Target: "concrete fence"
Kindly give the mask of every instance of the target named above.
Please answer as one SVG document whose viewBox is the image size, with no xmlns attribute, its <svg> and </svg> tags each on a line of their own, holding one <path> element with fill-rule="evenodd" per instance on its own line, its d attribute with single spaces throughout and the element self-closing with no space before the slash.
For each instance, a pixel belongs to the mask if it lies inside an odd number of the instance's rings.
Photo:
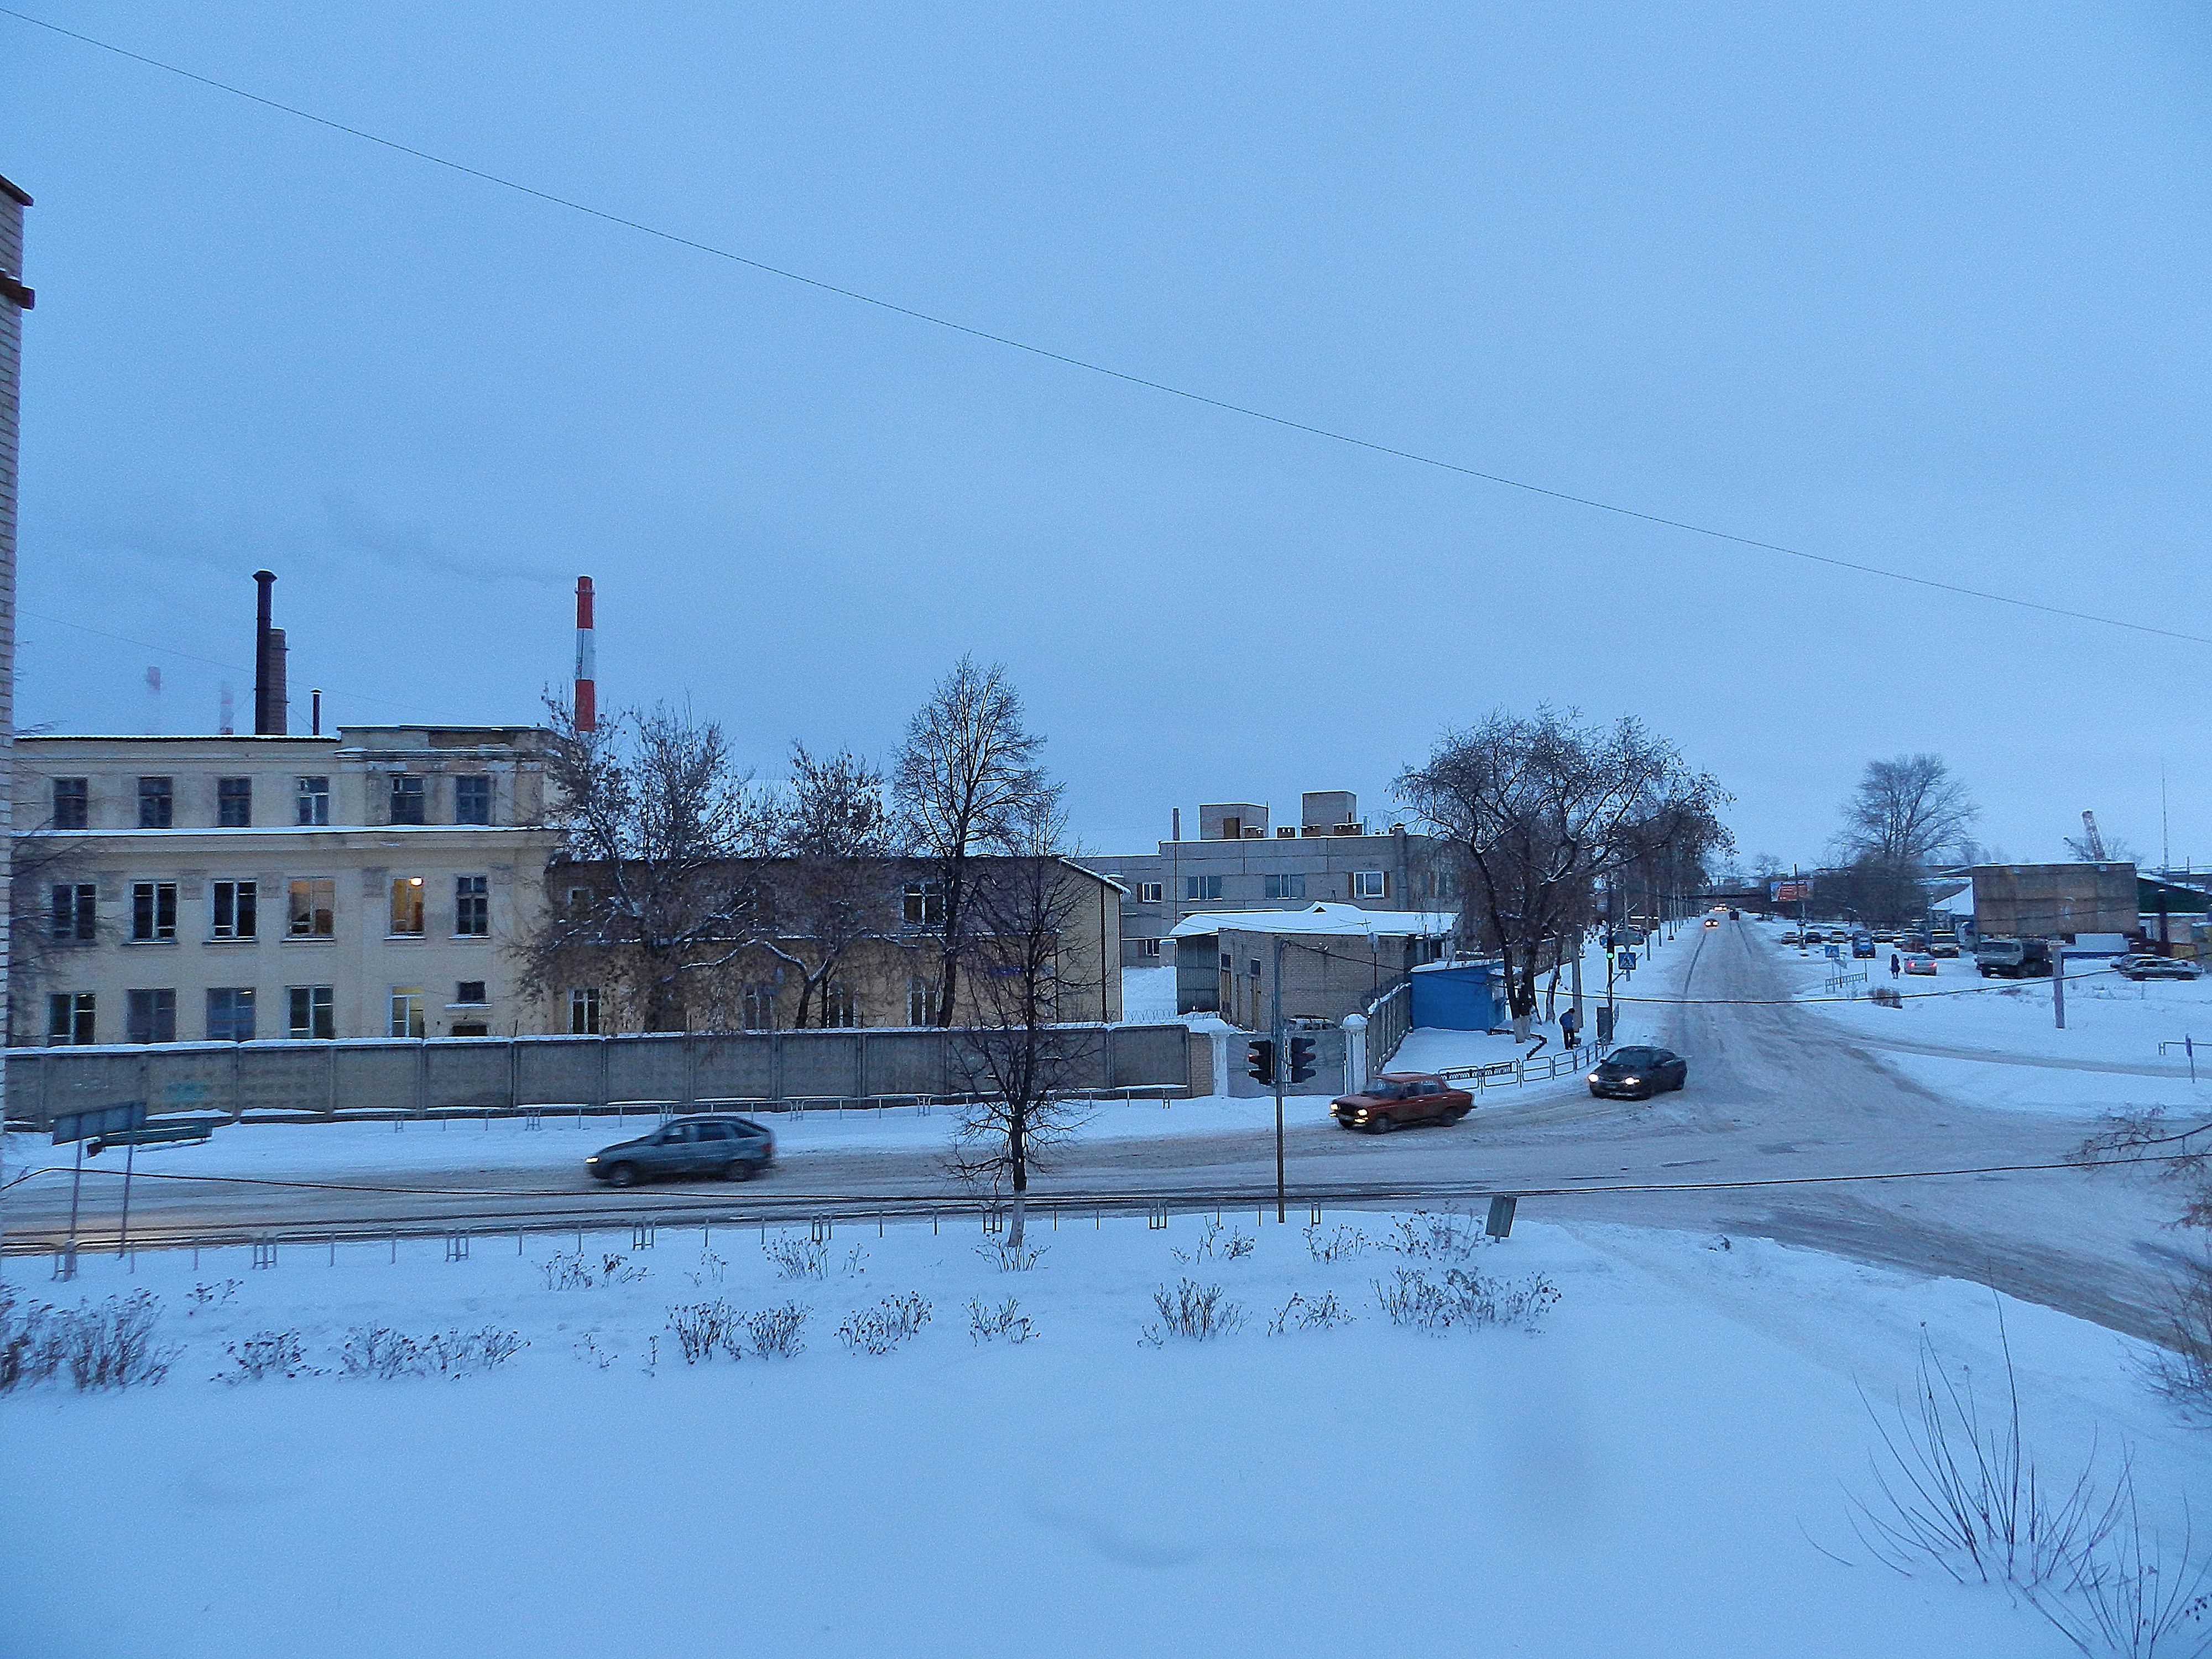
<svg viewBox="0 0 2212 1659">
<path fill-rule="evenodd" d="M 873 1029 L 708 1035 L 392 1039 L 8 1049 L 4 1062 L 9 1116 L 46 1130 L 56 1113 L 127 1100 L 145 1100 L 150 1113 L 383 1114 L 641 1103 L 678 1106 L 715 1101 L 846 1100 L 962 1094 L 973 1089 L 963 1032 L 923 1029 Z M 1212 1052 L 1182 1024 L 1067 1027 L 1075 1061 L 1066 1086 L 1079 1091 L 1167 1088 L 1203 1094 L 1212 1090 Z"/>
</svg>

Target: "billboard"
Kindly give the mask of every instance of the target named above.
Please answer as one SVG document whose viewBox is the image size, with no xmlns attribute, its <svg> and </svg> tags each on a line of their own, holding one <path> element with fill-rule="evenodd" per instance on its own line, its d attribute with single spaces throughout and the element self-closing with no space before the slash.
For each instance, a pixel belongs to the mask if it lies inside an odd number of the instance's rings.
<svg viewBox="0 0 2212 1659">
<path fill-rule="evenodd" d="M 1786 878 L 1770 881 L 1771 902 L 1780 903 L 1804 902 L 1808 899 L 1812 884 L 1809 878 Z"/>
</svg>

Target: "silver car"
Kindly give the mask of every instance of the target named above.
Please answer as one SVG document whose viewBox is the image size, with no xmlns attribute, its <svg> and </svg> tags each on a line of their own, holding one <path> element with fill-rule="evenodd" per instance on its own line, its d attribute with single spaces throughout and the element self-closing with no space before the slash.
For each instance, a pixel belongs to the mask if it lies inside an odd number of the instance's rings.
<svg viewBox="0 0 2212 1659">
<path fill-rule="evenodd" d="M 652 1133 L 611 1146 L 585 1159 L 587 1173 L 616 1187 L 626 1187 L 640 1181 L 683 1176 L 705 1176 L 735 1181 L 750 1180 L 773 1163 L 775 1145 L 770 1130 L 750 1119 L 733 1115 L 703 1115 L 673 1119 Z"/>
</svg>

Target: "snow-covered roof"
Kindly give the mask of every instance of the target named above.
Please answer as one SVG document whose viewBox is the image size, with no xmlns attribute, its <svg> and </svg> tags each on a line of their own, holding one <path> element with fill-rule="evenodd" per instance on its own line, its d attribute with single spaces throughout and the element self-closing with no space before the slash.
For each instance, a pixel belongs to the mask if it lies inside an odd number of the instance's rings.
<svg viewBox="0 0 2212 1659">
<path fill-rule="evenodd" d="M 1347 903 L 1322 902 L 1303 909 L 1268 909 L 1201 913 L 1190 916 L 1173 928 L 1169 936 L 1179 939 L 1212 935 L 1224 930 L 1306 936 L 1375 938 L 1382 937 L 1447 937 L 1457 921 L 1456 913 L 1371 911 Z"/>
<path fill-rule="evenodd" d="M 1973 885 L 1969 882 L 1960 891 L 1934 902 L 1930 908 L 1934 911 L 1954 915 L 1972 916 L 1975 912 Z"/>
</svg>

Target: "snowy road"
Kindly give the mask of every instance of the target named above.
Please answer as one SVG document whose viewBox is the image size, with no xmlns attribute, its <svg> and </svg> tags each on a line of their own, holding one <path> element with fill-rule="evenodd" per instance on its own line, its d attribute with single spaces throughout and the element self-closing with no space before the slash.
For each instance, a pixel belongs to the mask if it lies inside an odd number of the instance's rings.
<svg viewBox="0 0 2212 1659">
<path fill-rule="evenodd" d="M 1310 1102 L 1288 1137 L 1288 1176 L 1297 1200 L 1340 1205 L 1436 1188 L 1571 1191 L 1523 1200 L 1522 1214 L 1565 1223 L 1625 1222 L 1778 1239 L 1887 1265 L 1977 1280 L 2136 1335 L 2154 1334 L 2152 1298 L 2184 1245 L 2168 1227 L 2177 1195 L 2140 1171 L 2050 1171 L 1713 1190 L 1603 1191 L 1625 1185 L 1808 1181 L 1844 1175 L 2060 1162 L 2083 1136 L 2081 1119 L 1948 1097 L 1886 1066 L 1874 1045 L 1806 1007 L 1698 1000 L 1787 999 L 1788 970 L 1748 924 L 1730 924 L 1667 947 L 1688 963 L 1686 1006 L 1640 1006 L 1637 1020 L 1692 1058 L 1690 1088 L 1644 1106 L 1593 1100 L 1572 1084 L 1547 1093 L 1494 1096 L 1462 1127 L 1376 1139 L 1347 1135 L 1316 1119 Z M 749 1188 L 687 1184 L 611 1194 L 580 1176 L 577 1139 L 563 1133 L 518 1156 L 511 1136 L 495 1158 L 466 1134 L 407 1136 L 405 1164 L 348 1162 L 321 1188 L 155 1180 L 137 1183 L 132 1231 L 148 1238 L 269 1230 L 374 1232 L 387 1227 L 611 1222 L 643 1215 L 804 1213 L 831 1205 L 961 1198 L 944 1169 L 944 1126 L 933 1121 L 848 1143 L 797 1144 L 769 1179 Z M 1039 1200 L 1271 1192 L 1273 1140 L 1249 1110 L 1217 1133 L 1179 1107 L 1172 1134 L 1086 1137 L 1036 1183 Z M 66 1220 L 68 1180 L 42 1176 L 10 1194 L 6 1223 L 9 1242 L 52 1237 Z M 109 1177 L 87 1187 L 87 1231 L 113 1233 L 115 1183 Z"/>
</svg>

